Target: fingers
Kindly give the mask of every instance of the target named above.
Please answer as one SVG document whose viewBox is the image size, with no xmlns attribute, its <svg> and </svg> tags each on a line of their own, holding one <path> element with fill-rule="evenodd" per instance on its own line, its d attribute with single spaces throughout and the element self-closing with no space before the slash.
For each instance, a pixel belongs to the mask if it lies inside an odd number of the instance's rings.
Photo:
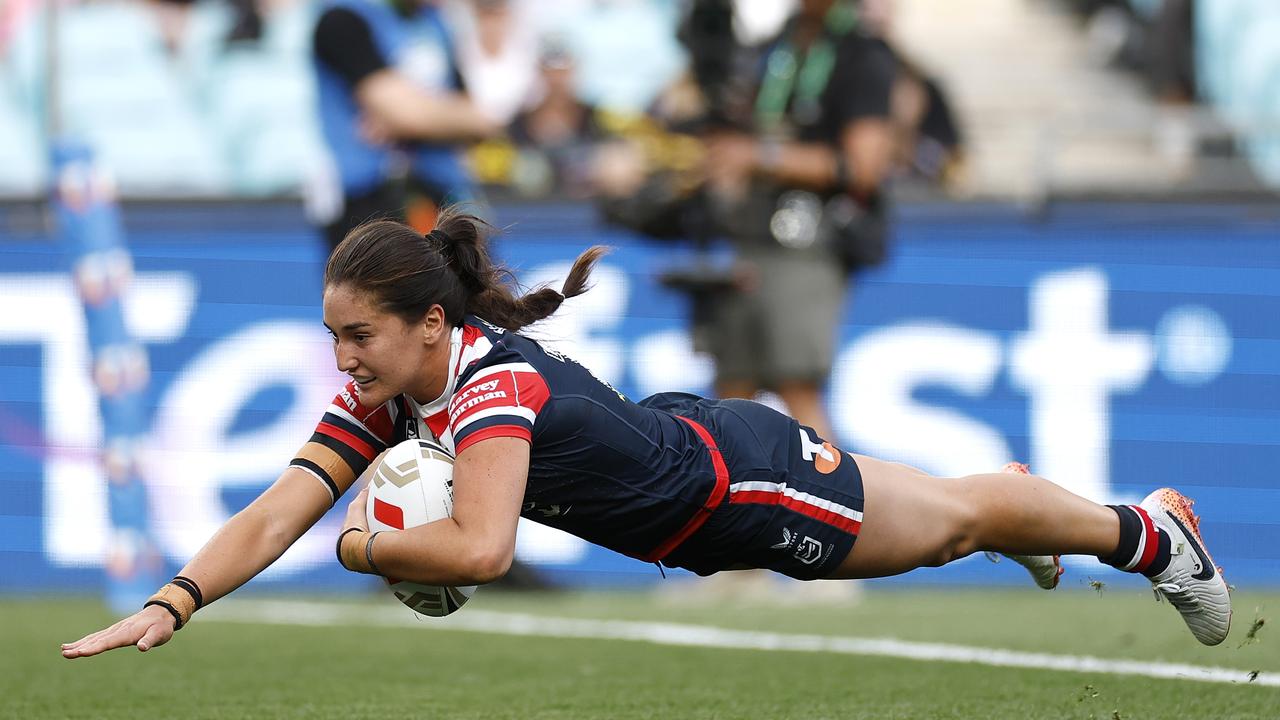
<svg viewBox="0 0 1280 720">
<path fill-rule="evenodd" d="M 348 507 L 343 527 L 346 528 L 357 527 L 366 530 L 368 529 L 366 510 L 368 499 L 368 486 L 366 485 L 351 502 Z"/>
<path fill-rule="evenodd" d="M 142 637 L 142 632 L 134 629 L 130 622 L 131 618 L 116 623 L 110 627 L 91 634 L 75 642 L 62 645 L 62 657 L 70 659 L 93 656 L 102 652 L 132 644 Z"/>
<path fill-rule="evenodd" d="M 147 608 L 104 629 L 88 635 L 71 643 L 66 643 L 61 646 L 61 653 L 64 658 L 71 659 L 93 656 L 113 649 L 135 645 L 142 651 L 161 645 L 168 641 L 173 635 L 173 621 L 166 611 L 153 606 Z"/>
</svg>

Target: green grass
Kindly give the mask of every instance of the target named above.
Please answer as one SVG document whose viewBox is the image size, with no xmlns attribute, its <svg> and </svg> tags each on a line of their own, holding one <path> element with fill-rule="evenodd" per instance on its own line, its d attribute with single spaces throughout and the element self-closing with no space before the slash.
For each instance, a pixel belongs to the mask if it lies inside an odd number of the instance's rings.
<svg viewBox="0 0 1280 720">
<path fill-rule="evenodd" d="M 309 627 L 228 623 L 199 617 L 170 644 L 143 655 L 129 648 L 87 660 L 65 661 L 57 644 L 107 624 L 112 618 L 91 601 L 0 601 L 0 718 L 132 718 L 155 715 L 188 718 L 1074 718 L 1273 718 L 1280 714 L 1280 688 L 813 653 L 673 647 L 637 642 L 519 637 L 437 630 L 448 621 L 423 621 L 419 627 Z M 1174 612 L 1137 591 L 984 592 L 944 590 L 879 591 L 850 606 L 768 607 L 675 605 L 645 594 L 541 594 L 480 593 L 468 608 L 569 617 L 672 621 L 771 631 L 906 639 L 1068 654 L 1212 665 L 1280 674 L 1280 642 L 1265 627 L 1241 647 L 1258 607 L 1280 607 L 1280 595 L 1236 595 L 1236 624 L 1228 641 L 1214 649 L 1197 645 Z M 378 596 L 368 606 L 386 608 L 392 600 Z"/>
</svg>

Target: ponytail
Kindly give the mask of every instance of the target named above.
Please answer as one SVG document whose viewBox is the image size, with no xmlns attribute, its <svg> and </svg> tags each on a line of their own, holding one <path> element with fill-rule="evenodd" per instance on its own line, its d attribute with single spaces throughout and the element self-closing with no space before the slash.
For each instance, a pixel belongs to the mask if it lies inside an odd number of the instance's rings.
<svg viewBox="0 0 1280 720">
<path fill-rule="evenodd" d="M 608 249 L 604 246 L 592 246 L 577 257 L 560 292 L 544 286 L 517 297 L 510 288 L 516 283 L 510 270 L 492 262 L 486 245 L 492 227 L 480 219 L 450 207 L 441 212 L 435 228 L 424 237 L 401 223 L 383 220 L 366 223 L 351 231 L 330 257 L 325 274 L 325 287 L 345 284 L 375 294 L 382 307 L 410 322 L 421 318 L 432 305 L 440 304 L 449 323 L 459 326 L 467 313 L 514 332 L 552 315 L 566 299 L 586 292 L 591 268 Z"/>
</svg>

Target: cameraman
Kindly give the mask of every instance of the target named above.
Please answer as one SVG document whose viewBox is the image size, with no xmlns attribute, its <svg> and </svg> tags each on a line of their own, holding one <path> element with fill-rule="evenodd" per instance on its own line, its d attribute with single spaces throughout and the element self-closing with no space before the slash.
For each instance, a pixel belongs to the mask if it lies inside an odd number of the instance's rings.
<svg viewBox="0 0 1280 720">
<path fill-rule="evenodd" d="M 717 367 L 716 390 L 721 397 L 751 397 L 764 388 L 776 391 L 794 417 L 824 437 L 834 437 L 819 394 L 831 371 L 837 329 L 851 271 L 882 261 L 885 249 L 883 184 L 890 170 L 894 151 L 890 117 L 890 94 L 897 67 L 890 53 L 859 30 L 855 4 L 849 0 L 803 0 L 778 37 L 766 49 L 753 112 L 752 133 L 718 130 L 706 136 L 705 173 L 710 211 L 737 249 L 748 279 L 714 305 L 707 341 Z"/>
</svg>

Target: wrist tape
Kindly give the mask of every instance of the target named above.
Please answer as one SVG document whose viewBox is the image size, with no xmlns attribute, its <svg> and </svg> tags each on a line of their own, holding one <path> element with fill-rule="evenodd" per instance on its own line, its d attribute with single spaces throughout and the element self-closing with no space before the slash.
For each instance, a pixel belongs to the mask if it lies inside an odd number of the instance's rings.
<svg viewBox="0 0 1280 720">
<path fill-rule="evenodd" d="M 163 606 L 175 619 L 175 631 L 182 628 L 190 619 L 193 614 L 203 606 L 203 599 L 201 590 L 194 580 L 181 576 L 177 576 L 169 583 L 165 585 L 145 602 L 143 608 L 154 605 Z"/>
<path fill-rule="evenodd" d="M 372 553 L 373 543 L 379 532 L 370 533 L 359 528 L 349 528 L 341 533 L 337 542 L 336 551 L 339 562 L 344 568 L 350 571 L 368 574 L 383 575 L 373 561 Z"/>
</svg>

